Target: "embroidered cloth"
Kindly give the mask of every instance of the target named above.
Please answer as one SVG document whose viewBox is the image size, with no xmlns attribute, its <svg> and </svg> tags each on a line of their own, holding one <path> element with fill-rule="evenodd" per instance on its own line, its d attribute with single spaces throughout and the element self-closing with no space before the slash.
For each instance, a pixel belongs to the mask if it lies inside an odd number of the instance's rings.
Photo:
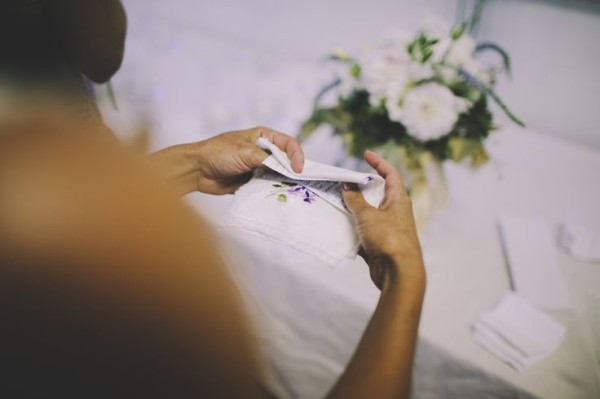
<svg viewBox="0 0 600 399">
<path fill-rule="evenodd" d="M 257 170 L 251 180 L 237 191 L 233 203 L 225 213 L 220 225 L 220 229 L 229 228 L 241 229 L 260 236 L 298 249 L 318 259 L 331 266 L 336 266 L 343 258 L 356 256 L 359 248 L 359 241 L 355 230 L 353 217 L 345 207 L 341 193 L 341 182 L 357 183 L 368 203 L 375 207 L 379 206 L 384 196 L 384 180 L 378 175 L 352 171 L 312 161 L 306 160 L 302 173 L 295 173 L 286 154 L 263 137 L 257 143 L 262 148 L 269 150 L 271 154 L 263 163 L 264 167 Z"/>
</svg>

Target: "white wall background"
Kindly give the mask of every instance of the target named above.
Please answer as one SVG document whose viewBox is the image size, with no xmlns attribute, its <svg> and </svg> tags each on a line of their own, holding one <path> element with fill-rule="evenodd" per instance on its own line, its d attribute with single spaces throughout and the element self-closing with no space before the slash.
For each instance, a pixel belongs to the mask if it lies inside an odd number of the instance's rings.
<svg viewBox="0 0 600 399">
<path fill-rule="evenodd" d="M 600 149 L 600 1 L 581 2 L 566 0 L 561 2 L 543 1 L 490 0 L 484 13 L 479 38 L 499 42 L 511 53 L 514 69 L 513 80 L 501 82 L 498 88 L 499 92 L 513 110 L 531 126 L 553 135 L 562 137 Z"/>
<path fill-rule="evenodd" d="M 213 98 L 224 98 L 218 87 L 232 87 L 228 84 L 240 68 L 256 68 L 264 73 L 277 69 L 280 64 L 315 63 L 334 47 L 341 46 L 350 50 L 375 42 L 385 28 L 396 26 L 415 28 L 429 14 L 439 15 L 453 22 L 457 3 L 452 0 L 223 0 L 216 2 L 193 0 L 124 0 L 130 19 L 131 35 L 145 35 L 142 25 L 153 25 L 154 42 L 165 46 L 184 30 L 202 38 L 206 50 L 198 51 L 198 65 L 186 66 L 189 73 L 211 74 L 204 85 Z M 533 128 L 600 149 L 600 108 L 597 104 L 600 91 L 600 2 L 593 0 L 584 1 L 566 0 L 489 0 L 484 12 L 478 38 L 499 43 L 511 54 L 513 63 L 513 81 L 500 81 L 498 92 L 514 112 Z M 240 79 L 234 90 L 242 96 L 257 88 L 251 81 Z M 218 68 L 210 69 L 216 57 L 230 57 L 230 68 L 225 68 L 221 58 Z M 126 58 L 140 49 L 128 48 Z"/>
</svg>

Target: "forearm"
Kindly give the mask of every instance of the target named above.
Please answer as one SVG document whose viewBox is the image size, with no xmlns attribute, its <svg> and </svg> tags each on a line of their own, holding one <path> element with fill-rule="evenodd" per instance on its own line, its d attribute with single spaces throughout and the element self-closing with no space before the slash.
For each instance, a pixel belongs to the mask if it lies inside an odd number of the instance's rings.
<svg viewBox="0 0 600 399">
<path fill-rule="evenodd" d="M 50 19 L 59 41 L 70 60 L 79 71 L 98 83 L 107 81 L 119 68 L 123 59 L 126 30 L 126 16 L 123 8 L 119 0 L 47 0 L 44 4 L 46 13 Z"/>
<path fill-rule="evenodd" d="M 342 375 L 330 393 L 329 398 L 363 398 L 367 397 L 388 398 L 405 398 L 409 397 L 413 363 L 418 332 L 418 328 L 425 288 L 425 274 L 421 264 L 412 268 L 410 278 L 398 279 L 392 278 L 386 279 L 379 302 L 353 357 Z"/>
<path fill-rule="evenodd" d="M 175 184 L 178 192 L 183 195 L 198 191 L 198 157 L 196 151 L 193 147 L 200 144 L 195 143 L 193 144 L 182 144 L 169 147 L 160 150 L 150 155 L 151 160 L 159 166 L 164 172 L 167 180 Z"/>
</svg>

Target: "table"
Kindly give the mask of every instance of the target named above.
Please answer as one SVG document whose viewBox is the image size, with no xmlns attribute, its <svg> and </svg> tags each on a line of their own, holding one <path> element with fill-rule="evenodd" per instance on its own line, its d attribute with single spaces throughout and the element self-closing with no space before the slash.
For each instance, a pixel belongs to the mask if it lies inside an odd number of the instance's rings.
<svg viewBox="0 0 600 399">
<path fill-rule="evenodd" d="M 451 198 L 447 207 L 436 212 L 422 234 L 429 280 L 420 332 L 421 337 L 415 375 L 415 397 L 491 397 L 600 398 L 589 347 L 584 346 L 589 336 L 582 300 L 583 292 L 589 288 L 600 291 L 600 266 L 580 263 L 558 251 L 560 265 L 575 301 L 575 312 L 551 314 L 569 328 L 566 340 L 553 355 L 520 375 L 475 344 L 471 339 L 470 326 L 476 317 L 495 303 L 510 288 L 495 225 L 499 215 L 546 218 L 557 227 L 570 207 L 596 213 L 600 202 L 600 152 L 555 139 L 531 129 L 523 130 L 504 123 L 505 127 L 491 136 L 488 146 L 492 161 L 477 172 L 449 163 L 446 169 Z M 153 148 L 202 138 L 230 128 L 266 124 L 293 133 L 310 108 L 310 99 L 324 79 L 320 65 L 281 56 L 275 69 L 263 57 L 234 43 L 221 42 L 172 24 L 149 34 L 138 26 L 133 15 L 126 59 L 122 72 L 114 80 L 120 111 L 113 111 L 100 91 L 101 104 L 108 123 L 117 131 L 126 133 L 136 122 L 132 115 L 151 115 L 154 125 Z M 331 386 L 349 359 L 377 301 L 378 292 L 369 279 L 366 267 L 359 258 L 334 270 L 316 263 L 311 257 L 240 232 L 222 231 L 224 253 L 228 256 L 233 278 L 239 283 L 257 332 L 272 386 L 283 397 L 320 397 Z M 215 224 L 232 197 L 190 196 L 189 202 Z M 307 143 L 306 151 L 309 158 L 331 163 L 331 138 L 322 135 Z M 124 142 L 131 137 L 123 133 Z"/>
<path fill-rule="evenodd" d="M 509 288 L 509 281 L 496 228 L 499 215 L 535 216 L 559 223 L 570 206 L 593 211 L 600 200 L 599 187 L 591 184 L 600 169 L 600 154 L 528 130 L 505 128 L 491 139 L 489 147 L 493 162 L 476 172 L 456 165 L 446 166 L 451 198 L 449 206 L 435 213 L 422 234 L 428 273 L 428 285 L 420 333 L 421 338 L 416 376 L 415 397 L 436 397 L 442 390 L 449 397 L 466 397 L 466 393 L 496 392 L 498 396 L 514 390 L 502 380 L 519 389 L 520 395 L 527 393 L 541 398 L 598 398 L 591 352 L 586 342 L 588 326 L 582 302 L 585 290 L 600 288 L 600 266 L 576 262 L 559 252 L 559 261 L 575 303 L 575 313 L 550 313 L 569 328 L 566 339 L 555 353 L 520 375 L 472 342 L 470 328 L 477 315 L 493 306 Z M 338 269 L 331 269 L 308 256 L 242 232 L 223 231 L 233 272 L 250 303 L 266 355 L 285 384 L 289 397 L 320 397 L 331 385 L 350 357 L 376 303 L 378 295 L 361 260 L 350 261 Z M 200 195 L 193 201 L 200 210 L 211 207 L 215 223 L 224 204 Z M 309 146 L 307 153 L 316 156 L 319 150 Z M 450 389 L 446 385 L 459 384 Z"/>
</svg>

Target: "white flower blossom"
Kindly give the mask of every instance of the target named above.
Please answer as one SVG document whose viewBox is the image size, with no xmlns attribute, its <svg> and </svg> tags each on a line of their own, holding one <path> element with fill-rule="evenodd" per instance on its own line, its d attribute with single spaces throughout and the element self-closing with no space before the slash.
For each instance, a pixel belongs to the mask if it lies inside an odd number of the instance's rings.
<svg viewBox="0 0 600 399">
<path fill-rule="evenodd" d="M 411 80 L 415 82 L 418 81 L 432 78 L 434 75 L 434 71 L 430 64 L 423 64 L 419 62 L 411 62 L 409 65 L 409 73 Z"/>
<path fill-rule="evenodd" d="M 452 65 L 462 66 L 472 61 L 475 48 L 476 44 L 474 39 L 470 36 L 464 33 L 460 38 L 454 41 L 450 48 L 450 50 L 446 58 L 446 62 Z"/>
<path fill-rule="evenodd" d="M 475 43 L 474 39 L 466 34 L 463 34 L 459 39 L 455 40 L 449 37 L 443 39 L 434 45 L 434 53 L 431 60 L 434 64 L 443 62 L 446 65 L 441 65 L 439 69 L 442 79 L 446 82 L 450 83 L 459 79 L 457 68 L 471 67 L 479 64 L 473 57 L 475 47 Z"/>
<path fill-rule="evenodd" d="M 436 139 L 450 133 L 460 114 L 468 105 L 466 100 L 458 98 L 446 87 L 436 83 L 428 83 L 412 88 L 404 97 L 402 103 L 396 101 L 389 101 L 386 105 L 390 119 L 400 122 L 406 127 L 409 134 L 418 139 L 424 141 Z"/>
<path fill-rule="evenodd" d="M 402 91 L 410 81 L 409 68 L 410 59 L 405 51 L 401 52 L 390 49 L 380 49 L 371 52 L 367 55 L 362 68 L 362 81 L 365 88 L 369 93 L 370 102 L 372 106 L 376 106 L 380 104 L 382 99 L 386 99 L 391 92 L 395 92 Z"/>
</svg>

